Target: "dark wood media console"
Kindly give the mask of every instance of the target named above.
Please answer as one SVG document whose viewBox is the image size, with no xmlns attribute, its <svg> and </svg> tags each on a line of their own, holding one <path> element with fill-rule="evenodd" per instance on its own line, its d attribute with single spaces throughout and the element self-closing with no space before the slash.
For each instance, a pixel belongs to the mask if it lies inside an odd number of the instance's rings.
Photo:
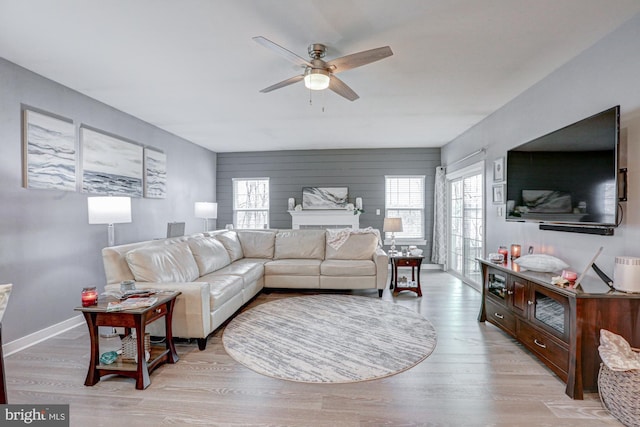
<svg viewBox="0 0 640 427">
<path fill-rule="evenodd" d="M 640 347 L 640 294 L 629 294 L 612 290 L 597 278 L 588 277 L 577 288 L 563 287 L 551 284 L 553 274 L 521 271 L 518 265 L 509 263 L 497 264 L 479 258 L 483 277 L 482 300 L 478 321 L 488 321 L 515 338 L 534 354 L 566 383 L 566 394 L 574 399 L 583 399 L 583 392 L 597 392 L 597 379 L 601 360 L 598 352 L 600 329 L 606 329 L 622 336 L 634 347 Z"/>
</svg>

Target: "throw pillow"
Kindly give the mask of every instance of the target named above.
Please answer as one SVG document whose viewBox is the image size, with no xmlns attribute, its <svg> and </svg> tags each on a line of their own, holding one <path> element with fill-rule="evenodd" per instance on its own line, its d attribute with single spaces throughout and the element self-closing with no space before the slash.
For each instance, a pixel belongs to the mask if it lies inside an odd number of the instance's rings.
<svg viewBox="0 0 640 427">
<path fill-rule="evenodd" d="M 569 265 L 563 261 L 553 256 L 544 254 L 533 254 L 529 255 L 525 255 L 513 261 L 524 269 L 537 272 L 554 272 L 569 268 Z"/>
<path fill-rule="evenodd" d="M 223 244 L 216 239 L 209 237 L 198 237 L 196 238 L 190 238 L 188 241 L 189 247 L 198 266 L 200 277 L 231 264 L 231 260 L 227 251 Z"/>
<path fill-rule="evenodd" d="M 199 271 L 198 266 L 188 245 L 185 241 L 171 244 L 154 246 L 136 249 L 128 252 L 125 257 L 128 265 L 136 281 L 145 282 L 165 283 L 170 282 L 190 282 L 196 280 L 199 276 Z"/>
<path fill-rule="evenodd" d="M 234 231 L 224 231 L 226 232 L 218 233 L 214 234 L 214 237 L 222 243 L 227 251 L 232 262 L 233 262 L 244 257 L 243 250 L 240 241 L 236 232 Z"/>
<path fill-rule="evenodd" d="M 368 260 L 372 259 L 378 244 L 378 238 L 374 233 L 362 234 L 354 234 L 352 233 L 344 243 L 337 250 L 327 243 L 326 248 L 326 259 L 347 260 Z"/>
</svg>

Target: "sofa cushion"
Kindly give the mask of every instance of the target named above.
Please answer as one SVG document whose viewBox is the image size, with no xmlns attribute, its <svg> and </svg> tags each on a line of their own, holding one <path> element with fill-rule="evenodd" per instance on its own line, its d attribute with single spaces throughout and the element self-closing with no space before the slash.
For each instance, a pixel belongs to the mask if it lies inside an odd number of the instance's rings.
<svg viewBox="0 0 640 427">
<path fill-rule="evenodd" d="M 275 245 L 274 259 L 324 259 L 325 251 L 326 234 L 324 230 L 288 230 L 286 231 L 280 231 L 276 234 Z"/>
<path fill-rule="evenodd" d="M 322 262 L 320 269 L 321 275 L 326 276 L 376 276 L 376 264 L 371 260 L 326 260 Z"/>
<path fill-rule="evenodd" d="M 198 266 L 188 245 L 185 241 L 171 244 L 145 247 L 129 251 L 126 255 L 126 259 L 130 269 L 133 274 L 136 281 L 145 282 L 190 282 L 195 280 L 200 276 Z"/>
<path fill-rule="evenodd" d="M 231 260 L 228 252 L 224 246 L 219 240 L 209 237 L 198 237 L 189 239 L 188 242 L 189 247 L 198 266 L 200 276 L 201 276 L 220 269 L 230 264 Z"/>
<path fill-rule="evenodd" d="M 309 276 L 319 276 L 321 260 L 305 259 L 287 259 L 283 260 L 276 260 L 268 262 L 264 266 L 266 276 L 271 275 Z"/>
<path fill-rule="evenodd" d="M 229 255 L 232 262 L 244 257 L 243 250 L 240 241 L 236 232 L 234 231 L 226 231 L 226 232 L 215 234 L 214 237 L 222 243 L 226 249 Z"/>
<path fill-rule="evenodd" d="M 242 277 L 244 284 L 249 284 L 258 280 L 264 275 L 264 266 L 263 262 L 246 259 L 242 259 L 213 273 L 215 275 L 234 275 Z"/>
<path fill-rule="evenodd" d="M 328 244 L 326 246 L 326 252 L 325 259 L 350 260 L 372 260 L 378 244 L 378 237 L 372 233 L 361 233 L 359 234 L 350 234 L 348 238 L 337 250 Z"/>
<path fill-rule="evenodd" d="M 243 285 L 243 281 L 240 276 L 232 275 L 219 275 L 214 272 L 200 278 L 199 280 L 208 282 L 210 286 L 210 296 L 209 296 L 211 311 L 215 310 L 226 302 L 230 300 L 235 296 L 242 293 Z"/>
<path fill-rule="evenodd" d="M 274 258 L 275 239 L 276 233 L 273 231 L 244 230 L 242 231 L 236 231 L 241 244 L 243 253 L 245 258 Z"/>
</svg>

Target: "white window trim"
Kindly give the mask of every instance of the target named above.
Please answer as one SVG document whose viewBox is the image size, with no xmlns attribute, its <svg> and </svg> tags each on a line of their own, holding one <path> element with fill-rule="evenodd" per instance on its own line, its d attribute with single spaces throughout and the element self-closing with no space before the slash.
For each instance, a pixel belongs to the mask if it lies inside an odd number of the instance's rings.
<svg viewBox="0 0 640 427">
<path fill-rule="evenodd" d="M 423 223 L 422 230 L 423 234 L 422 238 L 418 237 L 410 238 L 404 238 L 396 237 L 395 242 L 396 246 L 405 245 L 416 245 L 425 246 L 427 245 L 426 234 L 426 227 L 425 223 L 426 215 L 426 199 L 424 193 L 423 196 Z M 421 178 L 423 182 L 423 192 L 426 193 L 426 176 L 422 175 L 408 174 L 409 175 L 395 174 L 393 175 L 385 175 L 385 207 L 384 211 L 385 217 L 388 209 L 386 197 L 386 183 L 388 178 Z M 385 237 L 383 240 L 383 245 L 392 245 L 391 239 Z M 382 232 L 384 237 L 386 233 Z"/>
<path fill-rule="evenodd" d="M 236 221 L 236 213 L 239 211 L 245 212 L 252 211 L 267 211 L 267 222 L 266 227 L 269 228 L 270 226 L 270 221 L 271 217 L 270 212 L 270 206 L 264 209 L 257 208 L 237 209 L 236 206 L 236 194 L 235 196 L 236 187 L 235 182 L 238 181 L 261 180 L 267 181 L 269 190 L 269 200 L 271 200 L 270 179 L 269 177 L 237 177 L 232 179 L 232 220 L 234 228 L 238 227 L 237 226 Z"/>
</svg>

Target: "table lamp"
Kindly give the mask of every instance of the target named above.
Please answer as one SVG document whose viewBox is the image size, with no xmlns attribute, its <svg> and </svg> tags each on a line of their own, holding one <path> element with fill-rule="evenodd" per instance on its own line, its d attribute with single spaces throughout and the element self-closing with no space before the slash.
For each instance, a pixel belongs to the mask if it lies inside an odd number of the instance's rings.
<svg viewBox="0 0 640 427">
<path fill-rule="evenodd" d="M 384 218 L 383 228 L 383 232 L 391 232 L 391 242 L 390 253 L 395 253 L 395 232 L 403 232 L 402 219 L 400 218 Z"/>
<path fill-rule="evenodd" d="M 213 202 L 196 202 L 194 210 L 195 210 L 195 217 L 204 219 L 204 231 L 208 233 L 208 220 L 209 218 L 213 219 L 217 219 L 217 203 Z"/>
<path fill-rule="evenodd" d="M 130 197 L 119 197 L 107 196 L 105 197 L 88 197 L 88 220 L 89 224 L 108 224 L 108 246 L 114 246 L 115 242 L 114 229 L 114 223 L 132 223 L 131 210 L 131 201 Z"/>
</svg>

